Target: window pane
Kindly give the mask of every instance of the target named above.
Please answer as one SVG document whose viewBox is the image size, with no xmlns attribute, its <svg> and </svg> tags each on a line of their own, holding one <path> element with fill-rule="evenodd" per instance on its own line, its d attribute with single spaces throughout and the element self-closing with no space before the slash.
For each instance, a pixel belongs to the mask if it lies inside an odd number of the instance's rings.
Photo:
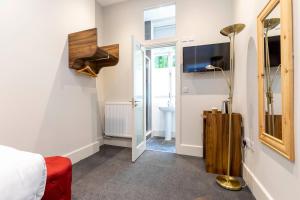
<svg viewBox="0 0 300 200">
<path fill-rule="evenodd" d="M 176 33 L 176 29 L 175 25 L 168 25 L 164 26 L 154 27 L 153 34 L 153 39 L 166 38 L 164 37 L 174 36 Z"/>
<path fill-rule="evenodd" d="M 155 68 L 168 68 L 168 56 L 166 55 L 164 56 L 156 56 L 155 59 Z"/>
<path fill-rule="evenodd" d="M 172 58 L 172 66 L 175 67 L 176 67 L 176 58 L 175 54 Z"/>
<path fill-rule="evenodd" d="M 153 9 L 145 10 L 144 13 L 145 36 L 145 40 L 159 39 L 161 38 L 172 37 L 176 35 L 176 6 L 174 5 L 168 5 L 170 6 L 166 6 Z"/>
</svg>

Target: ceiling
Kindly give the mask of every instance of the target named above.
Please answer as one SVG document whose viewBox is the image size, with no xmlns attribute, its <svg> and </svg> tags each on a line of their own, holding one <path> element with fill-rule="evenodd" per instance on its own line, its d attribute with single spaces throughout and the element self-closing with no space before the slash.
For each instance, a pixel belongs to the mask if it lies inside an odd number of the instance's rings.
<svg viewBox="0 0 300 200">
<path fill-rule="evenodd" d="M 118 3 L 125 1 L 128 1 L 126 0 L 97 0 L 101 5 L 102 6 L 107 6 Z"/>
</svg>

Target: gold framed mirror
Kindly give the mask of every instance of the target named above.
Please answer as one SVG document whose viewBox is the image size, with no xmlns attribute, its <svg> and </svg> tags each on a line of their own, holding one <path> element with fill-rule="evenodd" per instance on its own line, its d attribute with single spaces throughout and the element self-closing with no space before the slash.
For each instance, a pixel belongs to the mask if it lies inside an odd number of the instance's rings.
<svg viewBox="0 0 300 200">
<path fill-rule="evenodd" d="M 270 0 L 257 19 L 258 43 L 258 75 L 259 111 L 259 138 L 261 142 L 275 150 L 288 159 L 294 161 L 294 87 L 293 50 L 292 0 Z"/>
</svg>

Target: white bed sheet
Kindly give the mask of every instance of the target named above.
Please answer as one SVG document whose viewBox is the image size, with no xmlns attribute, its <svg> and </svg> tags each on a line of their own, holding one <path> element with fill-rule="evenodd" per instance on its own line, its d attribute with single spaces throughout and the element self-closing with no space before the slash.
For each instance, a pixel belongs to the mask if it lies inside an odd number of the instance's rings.
<svg viewBox="0 0 300 200">
<path fill-rule="evenodd" d="M 40 200 L 44 193 L 46 182 L 47 172 L 44 158 L 41 155 L 22 151 L 16 150 L 16 149 L 0 145 L 0 200 Z"/>
</svg>

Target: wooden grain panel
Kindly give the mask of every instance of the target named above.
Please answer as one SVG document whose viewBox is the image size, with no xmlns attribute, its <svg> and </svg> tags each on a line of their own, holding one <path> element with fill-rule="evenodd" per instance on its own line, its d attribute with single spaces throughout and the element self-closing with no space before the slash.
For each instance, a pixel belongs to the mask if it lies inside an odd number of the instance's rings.
<svg viewBox="0 0 300 200">
<path fill-rule="evenodd" d="M 207 115 L 206 114 L 210 112 L 208 111 L 204 111 L 202 116 L 203 118 L 203 159 L 205 159 L 206 155 L 206 144 L 205 146 L 206 140 L 206 128 L 207 128 L 206 126 L 207 122 L 206 124 L 207 119 Z"/>
<path fill-rule="evenodd" d="M 69 35 L 68 39 L 69 45 L 69 68 L 73 68 L 74 63 L 77 59 L 84 58 L 92 57 L 95 53 L 97 50 L 97 29 L 95 28 L 83 31 L 70 34 Z"/>
<path fill-rule="evenodd" d="M 77 70 L 77 72 L 86 74 L 95 77 L 94 74 L 98 74 L 101 68 L 116 65 L 119 61 L 119 45 L 117 44 L 100 47 L 97 46 L 97 29 L 91 29 L 70 34 L 69 34 L 68 38 L 69 44 L 69 67 L 73 69 Z"/>
<path fill-rule="evenodd" d="M 242 120 L 241 115 L 237 114 L 233 114 L 233 125 L 232 143 L 231 162 L 232 163 L 230 171 L 231 174 L 235 176 L 241 175 L 241 138 L 242 130 L 241 126 Z M 226 168 L 227 170 L 227 167 Z"/>
<path fill-rule="evenodd" d="M 207 172 L 219 174 L 227 174 L 228 147 L 229 135 L 228 136 L 229 120 L 229 115 L 220 113 L 213 114 L 210 112 L 206 111 L 202 114 L 205 116 L 204 124 L 204 131 L 203 137 L 205 153 L 205 164 Z M 231 167 L 230 171 L 233 176 L 241 176 L 241 121 L 242 119 L 240 114 L 233 114 L 233 129 L 232 140 L 231 163 Z"/>
<path fill-rule="evenodd" d="M 272 116 L 266 114 L 265 117 L 265 125 L 266 133 L 272 135 L 276 138 L 280 140 L 282 140 L 282 115 L 274 115 L 274 129 L 273 131 L 273 127 L 267 122 L 272 121 Z"/>
<path fill-rule="evenodd" d="M 222 170 L 221 170 L 217 173 L 222 174 L 227 174 L 228 157 L 228 153 L 229 149 L 228 150 L 229 137 L 228 133 L 229 127 L 229 115 L 227 114 L 219 114 L 219 118 L 221 118 L 223 123 L 222 122 L 222 127 L 220 127 L 219 138 L 221 144 L 218 149 L 221 153 L 220 158 L 222 162 Z M 233 148 L 232 150 L 232 154 L 234 152 Z M 233 136 L 232 137 L 233 139 Z"/>
</svg>

